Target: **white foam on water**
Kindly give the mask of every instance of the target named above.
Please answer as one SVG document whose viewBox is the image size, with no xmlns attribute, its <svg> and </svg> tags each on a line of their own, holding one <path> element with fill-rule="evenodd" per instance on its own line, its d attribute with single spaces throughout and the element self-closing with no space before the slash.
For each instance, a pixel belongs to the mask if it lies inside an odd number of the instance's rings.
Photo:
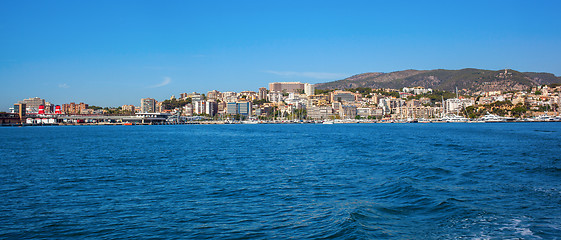
<svg viewBox="0 0 561 240">
<path fill-rule="evenodd" d="M 509 231 L 513 231 L 515 234 L 528 237 L 532 237 L 534 239 L 542 239 L 541 237 L 534 235 L 534 232 L 529 228 L 528 224 L 523 224 L 523 220 L 521 219 L 511 219 L 510 221 L 511 223 L 504 227 L 498 228 L 502 231 L 506 230 Z"/>
<path fill-rule="evenodd" d="M 482 237 L 476 237 L 472 239 L 474 240 L 489 240 L 492 238 L 488 236 L 480 236 Z"/>
</svg>

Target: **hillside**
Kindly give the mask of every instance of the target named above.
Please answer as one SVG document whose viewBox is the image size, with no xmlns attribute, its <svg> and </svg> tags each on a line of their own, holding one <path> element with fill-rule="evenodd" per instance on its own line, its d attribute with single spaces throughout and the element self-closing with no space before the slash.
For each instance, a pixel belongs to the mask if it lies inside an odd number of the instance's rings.
<svg viewBox="0 0 561 240">
<path fill-rule="evenodd" d="M 445 70 L 441 69 L 433 70 L 407 70 L 388 73 L 365 73 L 352 76 L 345 79 L 316 85 L 316 89 L 341 89 L 362 87 L 375 88 L 392 88 L 397 89 L 405 87 L 413 87 L 418 86 L 442 90 L 453 91 L 456 87 L 465 92 L 490 91 L 509 91 L 524 90 L 533 86 L 556 83 L 561 83 L 561 78 L 549 73 L 521 72 L 510 70 L 498 70 L 499 71 L 468 68 L 459 70 Z"/>
</svg>

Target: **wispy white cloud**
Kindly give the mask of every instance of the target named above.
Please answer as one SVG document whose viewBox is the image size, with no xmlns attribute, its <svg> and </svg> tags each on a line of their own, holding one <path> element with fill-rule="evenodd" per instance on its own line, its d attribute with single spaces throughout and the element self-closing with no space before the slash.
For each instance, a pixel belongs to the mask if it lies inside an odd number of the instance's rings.
<svg viewBox="0 0 561 240">
<path fill-rule="evenodd" d="M 164 79 L 161 83 L 151 86 L 147 87 L 150 88 L 157 88 L 165 86 L 169 84 L 170 82 L 171 84 L 171 78 L 167 77 L 164 77 Z"/>
<path fill-rule="evenodd" d="M 64 83 L 60 84 L 58 86 L 59 88 L 63 88 L 66 89 L 71 87 L 67 84 L 65 83 Z"/>
<path fill-rule="evenodd" d="M 282 71 L 266 71 L 264 72 L 280 76 L 289 77 L 301 77 L 319 79 L 334 79 L 347 77 L 347 74 L 339 73 L 335 73 L 315 72 L 302 72 Z"/>
</svg>

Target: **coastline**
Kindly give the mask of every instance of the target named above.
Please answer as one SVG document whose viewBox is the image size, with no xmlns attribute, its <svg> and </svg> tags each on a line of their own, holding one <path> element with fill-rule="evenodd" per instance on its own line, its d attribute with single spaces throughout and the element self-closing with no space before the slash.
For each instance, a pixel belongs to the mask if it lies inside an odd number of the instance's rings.
<svg viewBox="0 0 561 240">
<path fill-rule="evenodd" d="M 537 120 L 530 121 L 524 120 L 502 121 L 479 121 L 475 120 L 471 121 L 463 121 L 455 122 L 438 120 L 418 121 L 404 121 L 388 120 L 376 121 L 354 120 L 326 121 L 285 121 L 277 120 L 275 121 L 254 121 L 250 122 L 238 121 L 197 121 L 179 122 L 151 123 L 111 123 L 107 122 L 97 123 L 59 123 L 37 124 L 2 124 L 0 127 L 32 127 L 55 126 L 146 126 L 153 125 L 151 126 L 172 125 L 228 125 L 233 124 L 237 125 L 258 124 L 321 124 L 329 125 L 336 124 L 410 124 L 453 123 L 548 123 L 561 122 L 558 120 L 551 120 L 547 121 Z"/>
</svg>

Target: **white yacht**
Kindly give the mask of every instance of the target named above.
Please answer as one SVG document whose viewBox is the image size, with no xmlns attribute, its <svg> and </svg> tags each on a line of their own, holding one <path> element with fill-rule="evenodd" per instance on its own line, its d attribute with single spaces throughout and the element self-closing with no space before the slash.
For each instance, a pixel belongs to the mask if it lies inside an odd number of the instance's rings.
<svg viewBox="0 0 561 240">
<path fill-rule="evenodd" d="M 535 118 L 536 121 L 553 121 L 553 117 L 549 116 L 546 112 L 546 114 L 541 115 Z"/>
<path fill-rule="evenodd" d="M 250 120 L 246 120 L 240 122 L 243 124 L 258 124 L 259 122 L 259 121 L 251 119 Z"/>
<path fill-rule="evenodd" d="M 489 113 L 482 117 L 481 116 L 481 120 L 485 122 L 506 122 L 506 119 L 503 117 L 498 116 L 493 114 L 489 114 Z"/>
<path fill-rule="evenodd" d="M 445 122 L 468 122 L 468 119 L 464 117 L 454 114 L 448 114 L 441 119 L 441 120 Z"/>
</svg>

